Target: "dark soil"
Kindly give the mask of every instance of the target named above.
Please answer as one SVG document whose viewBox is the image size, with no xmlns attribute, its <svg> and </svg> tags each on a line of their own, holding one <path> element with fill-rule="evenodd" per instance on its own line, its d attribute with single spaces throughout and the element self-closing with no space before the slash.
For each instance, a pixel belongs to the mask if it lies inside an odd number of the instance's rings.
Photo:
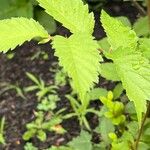
<svg viewBox="0 0 150 150">
<path fill-rule="evenodd" d="M 47 84 L 53 83 L 53 79 L 54 73 L 48 70 L 51 68 L 55 68 L 54 62 L 57 62 L 57 59 L 53 55 L 54 52 L 49 44 L 38 46 L 36 42 L 30 41 L 32 42 L 26 43 L 20 47 L 15 49 L 15 57 L 9 61 L 4 54 L 0 54 L 0 84 L 7 82 L 11 84 L 17 84 L 21 87 L 30 86 L 32 82 L 26 77 L 25 73 L 30 72 L 36 75 L 41 77 Z M 37 99 L 34 92 L 25 96 L 28 98 L 25 100 L 17 96 L 15 91 L 10 90 L 0 95 L 0 117 L 5 116 L 6 120 L 5 130 L 6 142 L 7 144 L 5 148 L 0 147 L 0 150 L 6 149 L 7 150 L 22 150 L 25 142 L 22 140 L 22 136 L 26 129 L 25 127 L 26 123 L 27 123 L 34 119 L 34 113 L 33 113 L 36 108 L 37 104 Z M 78 122 L 76 118 L 73 118 L 64 122 L 63 121 L 63 126 L 68 132 L 64 136 L 60 135 L 57 135 L 53 133 L 49 134 L 46 142 L 42 143 L 34 137 L 31 141 L 40 149 L 43 149 L 48 147 L 52 145 L 52 144 L 56 145 L 65 144 L 74 137 L 78 135 L 80 131 L 80 127 Z M 115 16 L 122 16 L 122 15 L 126 16 L 130 19 L 133 24 L 138 15 L 138 10 L 129 3 L 115 2 L 110 2 L 104 5 L 104 9 L 111 14 Z M 61 87 L 58 91 L 60 98 L 61 96 L 61 100 L 58 104 L 58 109 L 66 107 L 71 109 L 69 102 L 65 99 L 64 95 L 70 91 L 70 87 L 67 85 L 63 87 Z M 105 36 L 103 30 L 99 21 L 100 11 L 101 10 L 93 12 L 95 13 L 96 24 L 95 27 L 94 36 L 99 39 Z M 36 53 L 36 51 L 40 49 L 48 53 L 49 55 L 49 60 L 42 60 L 41 58 L 31 61 L 31 56 Z M 112 89 L 114 87 L 114 83 L 106 81 L 105 79 L 101 79 L 101 82 L 97 85 L 108 89 Z M 58 24 L 58 27 L 56 33 L 61 35 L 66 36 L 70 35 L 69 31 Z M 98 118 L 94 115 L 89 115 L 90 125 L 94 128 L 98 123 Z M 93 136 L 93 141 L 98 142 L 100 137 L 95 133 Z M 96 101 L 91 104 L 91 106 L 98 107 L 99 103 Z"/>
</svg>

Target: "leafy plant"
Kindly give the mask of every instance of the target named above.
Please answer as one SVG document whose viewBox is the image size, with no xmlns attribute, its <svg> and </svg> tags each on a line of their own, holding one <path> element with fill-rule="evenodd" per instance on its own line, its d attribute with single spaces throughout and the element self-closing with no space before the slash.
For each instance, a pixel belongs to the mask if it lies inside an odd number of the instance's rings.
<svg viewBox="0 0 150 150">
<path fill-rule="evenodd" d="M 144 112 L 146 112 L 146 100 L 149 100 L 150 94 L 149 96 L 150 83 L 148 77 L 150 72 L 150 68 L 149 61 L 144 57 L 142 55 L 137 46 L 138 42 L 138 38 L 133 30 L 132 30 L 128 27 L 126 27 L 120 22 L 111 17 L 103 11 L 102 10 L 101 20 L 108 37 L 108 42 L 110 43 L 111 47 L 111 51 L 107 53 L 107 57 L 108 57 L 113 60 L 115 66 L 117 71 L 117 73 L 120 77 L 123 84 L 123 87 L 126 89 L 127 95 L 131 101 L 134 101 L 135 107 L 136 109 L 139 122 L 141 122 L 142 114 Z M 116 28 L 118 32 L 112 32 L 116 30 Z"/>
<path fill-rule="evenodd" d="M 60 112 L 55 113 L 57 114 L 52 114 L 50 113 L 46 115 L 48 116 L 45 116 L 45 113 L 41 111 L 37 112 L 35 112 L 36 119 L 30 123 L 29 122 L 26 126 L 28 130 L 24 133 L 23 138 L 24 140 L 28 140 L 34 136 L 35 136 L 41 141 L 45 141 L 47 136 L 46 133 L 46 131 L 55 131 L 57 133 L 61 134 L 65 132 L 65 130 L 60 126 L 62 125 L 58 125 L 62 122 L 62 116 L 61 118 Z"/>
<path fill-rule="evenodd" d="M 27 75 L 29 79 L 33 81 L 35 85 L 30 86 L 25 88 L 25 90 L 24 88 L 25 92 L 29 92 L 31 91 L 38 90 L 38 92 L 36 94 L 38 98 L 38 100 L 40 100 L 49 94 L 56 94 L 55 88 L 56 90 L 57 86 L 52 85 L 48 86 L 46 86 L 44 81 L 41 79 L 37 79 L 34 75 L 30 73 L 26 73 L 26 75 Z"/>
<path fill-rule="evenodd" d="M 99 112 L 95 110 L 93 109 L 95 108 L 87 108 L 89 104 L 89 101 L 88 96 L 85 101 L 88 103 L 81 103 L 77 100 L 71 96 L 69 95 L 65 96 L 68 98 L 74 111 L 73 113 L 70 113 L 64 116 L 63 118 L 66 119 L 70 118 L 74 116 L 77 116 L 79 120 L 81 126 L 84 125 L 85 125 L 85 127 L 89 130 L 91 130 L 88 122 L 86 118 L 86 114 L 90 113 L 94 113 L 99 115 Z"/>
<path fill-rule="evenodd" d="M 103 42 L 97 42 L 92 35 L 94 27 L 94 20 L 93 13 L 89 13 L 88 6 L 84 4 L 81 0 L 37 0 L 40 6 L 44 8 L 46 12 L 65 27 L 69 29 L 72 34 L 70 37 L 64 37 L 57 35 L 52 37 L 48 33 L 39 23 L 32 19 L 22 18 L 24 17 L 1 20 L 0 23 L 0 48 L 1 52 L 6 52 L 10 49 L 13 49 L 17 46 L 22 44 L 26 41 L 30 41 L 32 38 L 38 40 L 40 44 L 52 40 L 52 46 L 55 51 L 55 56 L 58 57 L 60 66 L 63 66 L 64 70 L 72 80 L 72 86 L 78 97 L 75 99 L 69 96 L 69 98 L 75 113 L 70 115 L 77 115 L 81 123 L 83 122 L 89 129 L 85 116 L 87 112 L 96 112 L 87 108 L 89 104 L 89 93 L 93 90 L 95 83 L 98 83 L 100 74 L 108 80 L 118 81 L 122 82 L 121 90 L 115 95 L 117 99 L 124 89 L 129 100 L 133 101 L 137 115 L 138 121 L 142 131 L 143 126 L 142 121 L 143 112 L 145 115 L 147 108 L 147 100 L 150 100 L 150 82 L 149 78 L 150 74 L 149 55 L 149 49 L 147 47 L 149 39 L 140 39 L 131 28 L 130 25 L 124 25 L 123 21 L 110 17 L 103 9 L 101 13 L 101 19 L 102 25 L 108 38 L 103 39 Z M 124 113 L 123 115 L 124 105 L 120 102 L 112 102 L 112 96 L 110 92 L 107 98 L 102 98 L 102 101 L 108 109 L 107 117 L 109 116 L 114 124 L 118 126 L 126 123 Z M 127 145 L 131 147 L 133 141 L 128 132 L 122 131 L 120 137 L 114 133 L 109 135 L 112 140 L 111 146 L 114 150 L 123 145 Z M 39 90 L 38 95 L 39 99 L 42 98 L 56 87 L 46 86 L 42 80 L 38 80 L 32 75 L 28 73 L 28 77 L 36 84 L 28 88 L 28 91 Z M 35 129 L 39 130 L 38 136 L 40 140 L 45 140 L 45 135 L 43 132 L 43 125 L 42 112 L 39 116 L 40 128 L 36 123 L 33 134 L 37 133 Z M 103 56 L 112 61 L 112 62 L 100 64 L 103 60 Z M 138 144 L 141 132 L 136 140 Z M 139 36 L 146 34 L 140 33 Z M 125 139 L 129 136 L 129 140 Z M 79 103 L 76 99 L 80 100 Z M 124 138 L 125 142 L 122 142 Z"/>
</svg>

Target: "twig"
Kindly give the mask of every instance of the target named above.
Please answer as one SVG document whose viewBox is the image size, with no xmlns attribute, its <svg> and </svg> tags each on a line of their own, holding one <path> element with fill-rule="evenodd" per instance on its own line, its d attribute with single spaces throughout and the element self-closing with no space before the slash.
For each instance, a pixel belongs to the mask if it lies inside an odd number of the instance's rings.
<svg viewBox="0 0 150 150">
<path fill-rule="evenodd" d="M 133 4 L 139 11 L 142 16 L 146 16 L 147 13 L 146 12 L 140 4 L 135 0 L 131 0 L 131 1 Z"/>
<path fill-rule="evenodd" d="M 150 102 L 148 102 L 148 105 L 147 110 L 143 118 L 141 126 L 138 133 L 138 136 L 135 142 L 135 150 L 139 149 L 138 148 L 138 145 L 143 131 L 144 126 L 146 119 L 148 116 L 150 112 Z"/>
</svg>

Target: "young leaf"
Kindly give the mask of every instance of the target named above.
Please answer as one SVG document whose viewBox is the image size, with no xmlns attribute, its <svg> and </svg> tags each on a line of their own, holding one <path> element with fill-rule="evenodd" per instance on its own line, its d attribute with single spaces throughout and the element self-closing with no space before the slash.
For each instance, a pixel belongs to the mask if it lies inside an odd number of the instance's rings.
<svg viewBox="0 0 150 150">
<path fill-rule="evenodd" d="M 138 39 L 134 31 L 129 28 L 131 27 L 127 27 L 122 24 L 122 22 L 109 16 L 106 12 L 102 10 L 101 15 L 101 21 L 106 33 L 108 38 L 108 42 L 110 43 L 112 49 L 115 50 L 120 47 L 125 48 L 130 48 L 135 49 L 137 45 L 137 41 Z"/>
<path fill-rule="evenodd" d="M 55 54 L 58 58 L 59 56 L 60 65 L 62 65 L 69 76 L 70 77 L 73 79 L 73 83 L 76 90 L 80 95 L 84 95 L 88 90 L 89 92 L 91 87 L 92 88 L 94 84 L 93 82 L 98 82 L 98 74 L 100 64 L 99 63 L 102 59 L 99 54 L 98 49 L 97 51 L 98 46 L 96 41 L 93 40 L 93 37 L 85 34 L 75 34 L 68 38 L 69 39 L 59 36 L 55 36 L 52 45 L 53 43 L 53 48 L 57 49 L 56 50 Z"/>
<path fill-rule="evenodd" d="M 14 49 L 17 45 L 21 45 L 22 44 L 26 41 L 29 41 L 34 38 L 39 37 L 44 38 L 48 38 L 49 35 L 48 34 L 46 30 L 37 22 L 32 19 L 29 19 L 21 17 L 22 18 L 16 18 L 1 20 L 0 23 L 0 52 L 6 52 L 10 49 Z"/>
<path fill-rule="evenodd" d="M 79 32 L 80 33 L 87 33 L 92 34 L 94 26 L 94 20 L 93 13 L 88 14 L 88 5 L 84 5 L 82 1 L 83 0 L 36 0 L 38 1 L 40 6 L 44 8 L 48 14 L 54 17 L 54 19 L 60 22 L 73 33 Z"/>
</svg>

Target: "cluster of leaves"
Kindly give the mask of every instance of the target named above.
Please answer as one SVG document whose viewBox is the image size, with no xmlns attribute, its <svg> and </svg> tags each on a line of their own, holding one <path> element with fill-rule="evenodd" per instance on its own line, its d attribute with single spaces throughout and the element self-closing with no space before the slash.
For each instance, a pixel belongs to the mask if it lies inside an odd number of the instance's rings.
<svg viewBox="0 0 150 150">
<path fill-rule="evenodd" d="M 54 113 L 54 111 L 56 107 L 56 102 L 60 100 L 58 96 L 56 91 L 57 87 L 52 85 L 46 86 L 44 81 L 41 79 L 37 79 L 33 74 L 29 73 L 27 73 L 27 76 L 33 81 L 34 85 L 29 86 L 25 88 L 25 92 L 28 92 L 36 90 L 36 95 L 38 99 L 39 103 L 38 102 L 37 109 L 39 111 L 34 112 L 35 118 L 35 120 L 31 122 L 26 125 L 27 131 L 24 133 L 23 138 L 24 140 L 28 140 L 33 137 L 36 136 L 39 140 L 44 141 L 47 139 L 46 131 L 52 132 L 53 131 L 59 134 L 63 134 L 65 131 L 60 124 L 62 121 L 62 117 L 61 113 L 65 110 L 64 109 L 57 111 L 59 112 Z"/>
</svg>

